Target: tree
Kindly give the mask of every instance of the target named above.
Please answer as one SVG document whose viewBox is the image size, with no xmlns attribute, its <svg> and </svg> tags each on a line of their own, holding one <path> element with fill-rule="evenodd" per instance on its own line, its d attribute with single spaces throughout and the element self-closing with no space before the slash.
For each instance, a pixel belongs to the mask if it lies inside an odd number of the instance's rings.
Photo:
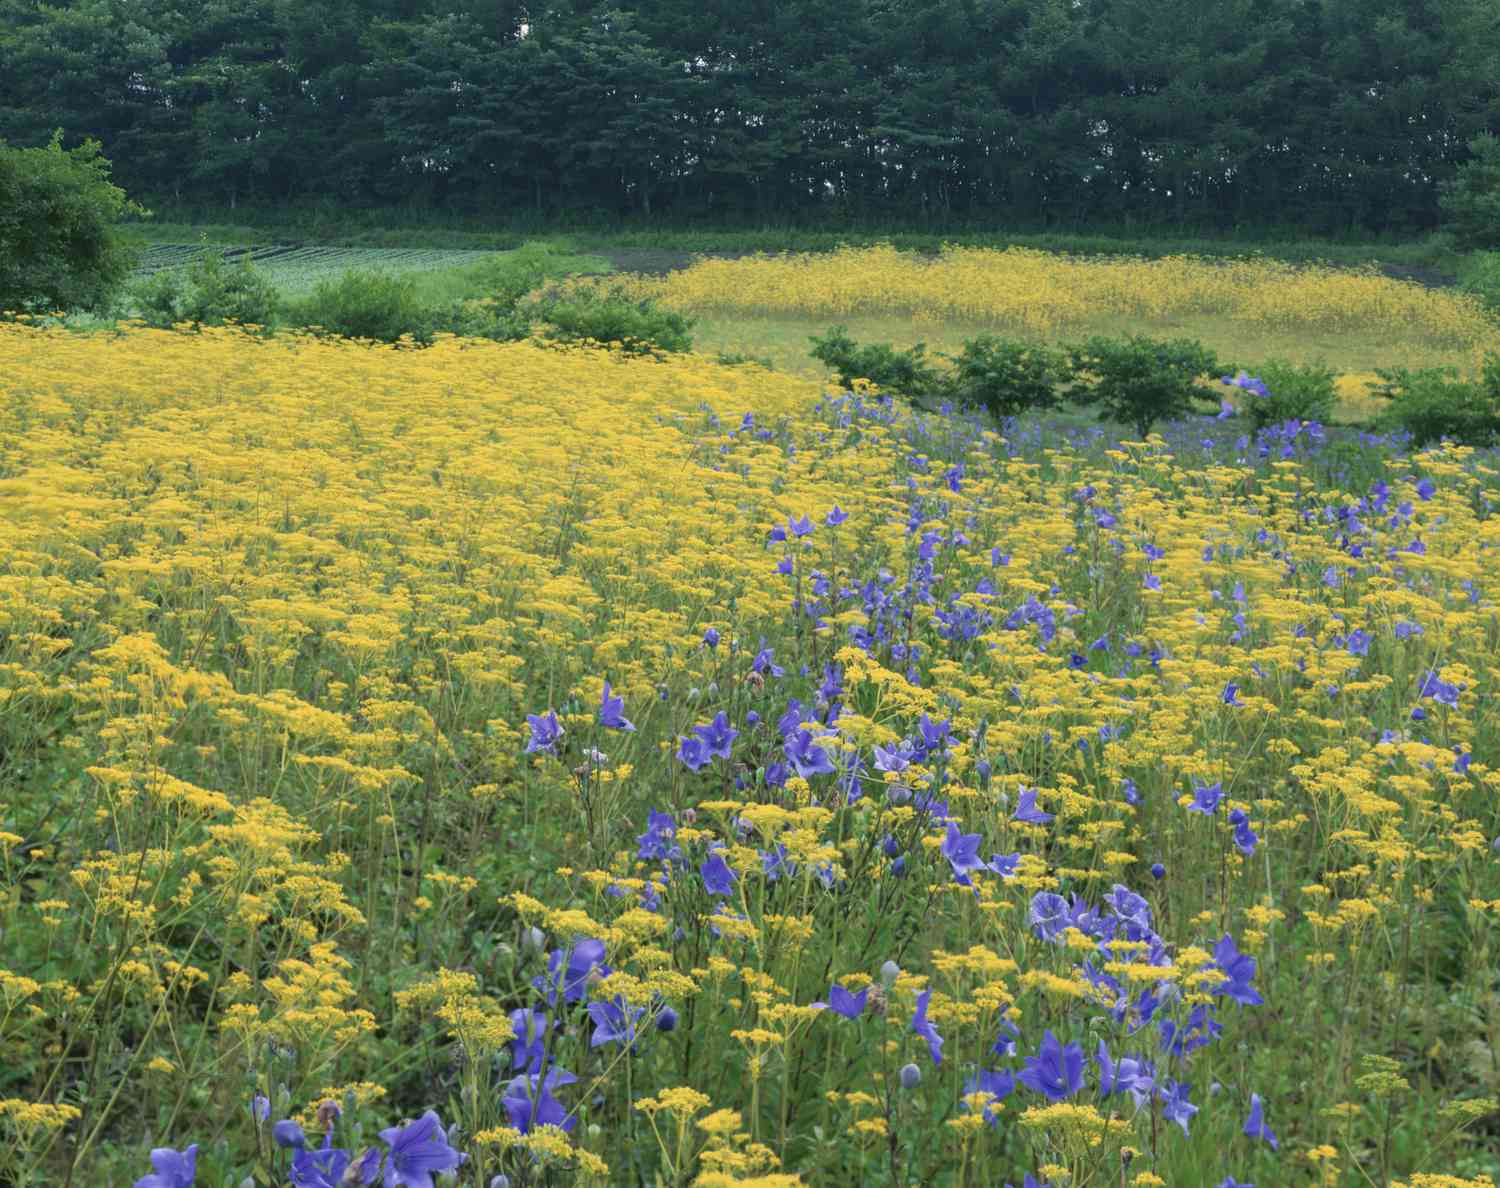
<svg viewBox="0 0 1500 1188">
<path fill-rule="evenodd" d="M 110 164 L 101 154 L 98 142 L 90 140 L 70 150 L 63 149 L 60 131 L 42 148 L 10 148 L 0 140 L 0 310 L 22 311 L 106 308 L 132 269 L 136 255 L 120 235 L 116 224 L 124 213 L 147 213 L 110 181 Z"/>
<path fill-rule="evenodd" d="M 1442 187 L 1441 205 L 1458 246 L 1465 248 L 1485 248 L 1500 247 L 1500 138 L 1486 132 L 1469 142 L 1470 160 L 1458 169 L 1456 178 Z"/>
</svg>

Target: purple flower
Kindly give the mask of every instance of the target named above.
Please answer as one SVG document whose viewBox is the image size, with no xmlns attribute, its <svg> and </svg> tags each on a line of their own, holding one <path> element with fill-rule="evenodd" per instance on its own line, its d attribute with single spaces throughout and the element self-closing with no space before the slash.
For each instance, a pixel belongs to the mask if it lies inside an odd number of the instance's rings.
<svg viewBox="0 0 1500 1188">
<path fill-rule="evenodd" d="M 1165 877 L 1166 870 L 1163 864 L 1159 863 L 1154 863 L 1150 868 L 1150 872 L 1154 879 L 1159 880 Z"/>
<path fill-rule="evenodd" d="M 1259 840 L 1258 835 L 1253 832 L 1248 817 L 1243 811 L 1236 809 L 1229 812 L 1229 822 L 1233 828 L 1233 838 L 1236 848 L 1247 857 L 1252 856 Z"/>
<path fill-rule="evenodd" d="M 696 726 L 693 731 L 703 742 L 707 754 L 711 757 L 731 758 L 732 745 L 739 732 L 730 726 L 727 716 L 724 711 L 719 711 L 708 726 Z"/>
<path fill-rule="evenodd" d="M 839 984 L 835 982 L 830 989 L 827 1002 L 816 1002 L 810 1005 L 818 1008 L 829 1009 L 847 1018 L 854 1019 L 860 1017 L 865 1010 L 869 993 L 869 986 L 856 993 L 851 993 Z"/>
<path fill-rule="evenodd" d="M 555 711 L 550 710 L 544 716 L 526 715 L 532 733 L 525 749 L 525 754 L 544 753 L 555 754 L 555 748 L 565 732 L 559 722 Z"/>
<path fill-rule="evenodd" d="M 1232 682 L 1228 682 L 1225 687 L 1222 694 L 1222 699 L 1224 704 L 1237 707 L 1242 704 L 1236 699 L 1238 698 L 1239 686 Z"/>
<path fill-rule="evenodd" d="M 1100 1070 L 1100 1095 L 1106 1098 L 1118 1093 L 1130 1093 L 1136 1097 L 1139 1105 L 1139 1093 L 1149 1095 L 1152 1085 L 1150 1065 L 1145 1061 L 1123 1056 L 1117 1063 L 1112 1060 L 1105 1043 L 1101 1038 L 1096 1054 L 1096 1061 Z"/>
<path fill-rule="evenodd" d="M 826 525 L 830 527 L 836 527 L 848 520 L 848 516 L 836 503 L 833 508 L 828 512 L 825 521 Z"/>
<path fill-rule="evenodd" d="M 1054 941 L 1072 923 L 1067 901 L 1055 893 L 1042 891 L 1036 894 L 1031 901 L 1029 912 L 1029 921 L 1039 937 L 1046 941 Z"/>
<path fill-rule="evenodd" d="M 151 1150 L 150 1157 L 153 1173 L 137 1180 L 133 1188 L 192 1188 L 195 1179 L 198 1144 L 193 1144 L 181 1152 L 168 1148 L 159 1148 Z"/>
<path fill-rule="evenodd" d="M 1209 816 L 1216 811 L 1222 799 L 1222 789 L 1221 782 L 1216 782 L 1211 785 L 1205 785 L 1195 781 L 1194 786 L 1194 802 L 1188 806 L 1188 811 L 1199 812 Z"/>
<path fill-rule="evenodd" d="M 800 538 L 810 534 L 813 530 L 813 526 L 809 518 L 805 515 L 799 518 L 788 519 L 788 528 L 794 536 Z"/>
<path fill-rule="evenodd" d="M 1019 788 L 1017 805 L 1012 815 L 1012 819 L 1026 823 L 1037 824 L 1044 824 L 1053 820 L 1055 815 L 1036 808 L 1037 790 L 1023 786 Z"/>
<path fill-rule="evenodd" d="M 602 700 L 599 718 L 600 724 L 606 728 L 628 731 L 634 731 L 636 726 L 623 716 L 623 699 L 611 696 L 611 683 L 606 680 L 603 686 Z"/>
<path fill-rule="evenodd" d="M 644 1007 L 631 1008 L 623 996 L 616 995 L 612 1000 L 591 1002 L 587 1009 L 595 1028 L 590 1044 L 591 1048 L 597 1048 L 609 1043 L 617 1043 L 628 1046 L 633 1045 L 636 1037 L 636 1024 L 645 1011 Z"/>
<path fill-rule="evenodd" d="M 699 869 L 704 885 L 711 896 L 730 896 L 738 879 L 719 852 L 714 852 L 702 863 Z"/>
<path fill-rule="evenodd" d="M 1240 1182 L 1234 1179 L 1233 1176 L 1226 1176 L 1224 1180 L 1219 1183 L 1215 1188 L 1255 1188 L 1253 1182 Z"/>
<path fill-rule="evenodd" d="M 755 672 L 773 677 L 779 678 L 784 675 L 784 669 L 773 662 L 773 649 L 765 646 L 765 642 L 762 638 L 760 648 L 752 662 L 752 668 Z"/>
<path fill-rule="evenodd" d="M 1214 994 L 1227 997 L 1244 1005 L 1251 1006 L 1263 1004 L 1264 999 L 1249 983 L 1256 973 L 1256 962 L 1253 957 L 1239 952 L 1231 937 L 1226 933 L 1214 948 L 1214 967 L 1226 976 L 1227 980 L 1212 990 Z"/>
<path fill-rule="evenodd" d="M 677 827 L 674 819 L 670 814 L 652 810 L 648 816 L 648 830 L 638 837 L 638 858 L 643 861 L 664 860 L 673 861 L 682 859 L 681 849 L 675 843 Z"/>
<path fill-rule="evenodd" d="M 1429 669 L 1425 675 L 1418 692 L 1418 697 L 1435 699 L 1440 705 L 1457 706 L 1460 687 L 1441 680 L 1437 669 Z"/>
<path fill-rule="evenodd" d="M 695 773 L 713 760 L 706 743 L 695 735 L 681 737 L 676 757 L 686 766 Z"/>
<path fill-rule="evenodd" d="M 1186 1136 L 1189 1132 L 1189 1121 L 1200 1109 L 1188 1100 L 1190 1088 L 1186 1083 L 1169 1080 L 1158 1090 L 1158 1098 L 1162 1103 L 1162 1114 L 1167 1121 L 1179 1124 Z"/>
<path fill-rule="evenodd" d="M 1082 1087 L 1084 1057 L 1081 1047 L 1074 1042 L 1064 1046 L 1049 1029 L 1045 1032 L 1038 1056 L 1026 1058 L 1024 1068 L 1019 1077 L 1020 1082 L 1028 1088 L 1047 1097 L 1050 1101 L 1057 1102 L 1072 1096 Z"/>
<path fill-rule="evenodd" d="M 1432 479 L 1423 477 L 1416 485 L 1415 489 L 1417 494 L 1422 501 L 1430 501 L 1436 490 L 1436 486 Z"/>
<path fill-rule="evenodd" d="M 981 834 L 962 834 L 955 823 L 949 822 L 940 852 L 948 860 L 957 880 L 964 885 L 970 885 L 969 872 L 986 868 L 984 863 L 978 856 Z"/>
<path fill-rule="evenodd" d="M 1275 1133 L 1265 1124 L 1262 1100 L 1257 1093 L 1252 1093 L 1251 1098 L 1250 1113 L 1243 1127 L 1243 1132 L 1247 1137 L 1263 1139 L 1274 1150 L 1279 1149 L 1279 1141 Z"/>
<path fill-rule="evenodd" d="M 252 1116 L 258 1127 L 269 1118 L 271 1107 L 270 1099 L 264 1095 L 256 1094 L 252 1099 L 251 1108 Z"/>
<path fill-rule="evenodd" d="M 562 993 L 564 1003 L 579 1002 L 585 994 L 589 977 L 597 970 L 600 977 L 608 976 L 612 971 L 604 962 L 606 948 L 603 941 L 592 938 L 581 938 L 565 954 L 563 950 L 553 950 L 548 956 L 548 974 L 546 978 L 539 976 L 533 979 L 533 987 L 547 995 L 549 1003 L 555 1004 L 558 991 Z"/>
<path fill-rule="evenodd" d="M 807 729 L 800 729 L 786 739 L 784 750 L 787 758 L 799 776 L 805 779 L 817 774 L 832 774 L 835 768 L 828 753 L 814 741 L 812 734 Z"/>
<path fill-rule="evenodd" d="M 524 1135 L 539 1126 L 555 1126 L 570 1133 L 577 1121 L 553 1095 L 556 1088 L 575 1083 L 577 1078 L 569 1072 L 553 1067 L 543 1077 L 539 1075 L 519 1076 L 509 1082 L 502 1098 L 511 1126 Z"/>
<path fill-rule="evenodd" d="M 999 1114 L 996 1104 L 1011 1094 L 1015 1087 L 1015 1078 L 1009 1070 L 996 1071 L 980 1070 L 967 1081 L 964 1088 L 964 1096 L 979 1093 L 989 1094 L 995 1100 L 985 1104 L 982 1111 L 985 1122 L 993 1126 L 998 1124 Z"/>
<path fill-rule="evenodd" d="M 934 1025 L 927 1019 L 927 1010 L 931 995 L 931 989 L 924 989 L 918 996 L 915 1010 L 911 1023 L 911 1029 L 927 1043 L 930 1055 L 935 1065 L 941 1065 L 941 1051 L 944 1041 Z"/>
<path fill-rule="evenodd" d="M 1143 587 L 1155 591 L 1161 591 L 1161 578 L 1157 575 L 1148 573 L 1144 576 L 1143 583 Z"/>
<path fill-rule="evenodd" d="M 422 1117 L 404 1127 L 392 1127 L 380 1131 L 380 1137 L 390 1149 L 383 1180 L 383 1188 L 434 1188 L 433 1173 L 456 1170 L 468 1158 L 447 1144 L 445 1132 L 435 1111 L 428 1110 Z"/>
<path fill-rule="evenodd" d="M 720 632 L 716 628 L 710 627 L 705 630 L 703 637 L 703 643 L 711 649 L 716 648 L 721 638 Z"/>
<path fill-rule="evenodd" d="M 511 1010 L 510 1016 L 514 1037 L 509 1043 L 512 1071 L 531 1073 L 540 1072 L 545 1062 L 545 1039 L 549 1026 L 548 1014 L 529 1008 Z"/>
<path fill-rule="evenodd" d="M 322 1147 L 314 1150 L 301 1150 L 294 1156 L 290 1170 L 292 1188 L 339 1188 L 350 1183 L 371 1184 L 379 1173 L 381 1158 L 378 1148 L 369 1148 L 356 1164 L 350 1151 L 332 1147 L 332 1130 L 325 1134 Z"/>
</svg>

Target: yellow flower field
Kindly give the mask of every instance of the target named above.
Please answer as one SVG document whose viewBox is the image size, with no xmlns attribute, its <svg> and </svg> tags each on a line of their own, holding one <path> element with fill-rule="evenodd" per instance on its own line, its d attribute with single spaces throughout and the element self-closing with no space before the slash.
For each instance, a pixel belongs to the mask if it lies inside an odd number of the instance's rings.
<svg viewBox="0 0 1500 1188">
<path fill-rule="evenodd" d="M 95 335 L 0 324 L 0 1052 L 0 1182 L 28 1185 L 401 1185 L 728 1184 L 1493 1184 L 1500 1093 L 1496 721 L 1500 466 L 1464 448 L 1407 457 L 1392 443 L 1288 431 L 1263 453 L 1208 421 L 1135 443 L 1039 422 L 1007 442 L 986 426 L 752 367 L 446 339 L 423 351 L 218 331 Z M 949 252 L 874 299 L 923 317 L 1065 320 L 1090 275 L 1119 304 L 1144 263 L 1044 282 L 1023 254 Z M 797 302 L 820 317 L 863 302 L 858 259 L 849 282 L 811 262 L 703 265 L 661 283 L 674 304 Z M 1330 291 L 1288 276 L 1281 303 L 1255 295 L 1266 273 L 1183 261 L 1171 275 L 1255 318 L 1316 318 Z M 1466 311 L 1360 279 L 1348 298 L 1467 342 Z"/>
</svg>

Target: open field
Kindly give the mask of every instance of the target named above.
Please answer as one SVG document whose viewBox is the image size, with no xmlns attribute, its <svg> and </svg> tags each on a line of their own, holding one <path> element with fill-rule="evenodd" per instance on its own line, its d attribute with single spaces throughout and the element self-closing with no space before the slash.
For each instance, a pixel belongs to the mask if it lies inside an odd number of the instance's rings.
<svg viewBox="0 0 1500 1188">
<path fill-rule="evenodd" d="M 415 1150 L 466 1187 L 559 1184 L 1055 1185 L 1488 1185 L 1500 1172 L 1500 899 L 1496 601 L 1500 586 L 1495 456 L 1461 449 L 1408 457 L 1392 438 L 1280 428 L 1253 442 L 1235 422 L 1182 421 L 1149 445 L 1102 427 L 1023 420 L 1006 440 L 981 423 L 823 391 L 811 378 L 709 360 L 445 340 L 424 352 L 222 331 L 79 334 L 9 325 L 0 334 L 10 396 L 0 413 L 0 1040 L 5 1046 L 0 1181 L 17 1184 L 131 1185 L 153 1147 L 196 1148 L 197 1185 L 302 1184 L 363 1154 L 400 1184 Z M 446 1130 L 388 1130 L 433 1108 Z"/>
</svg>

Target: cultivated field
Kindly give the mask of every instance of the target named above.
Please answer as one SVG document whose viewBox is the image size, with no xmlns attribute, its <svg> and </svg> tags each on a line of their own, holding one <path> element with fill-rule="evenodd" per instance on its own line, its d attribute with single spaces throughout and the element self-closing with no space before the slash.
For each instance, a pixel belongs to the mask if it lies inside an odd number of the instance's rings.
<svg viewBox="0 0 1500 1188">
<path fill-rule="evenodd" d="M 757 367 L 445 338 L 423 351 L 224 331 L 91 333 L 0 325 L 7 398 L 0 410 L 0 1129 L 0 1183 L 169 1187 L 259 1184 L 508 1185 L 1390 1185 L 1479 1188 L 1500 1174 L 1500 762 L 1496 762 L 1500 493 L 1495 456 L 1456 447 L 1413 457 L 1398 437 L 1289 424 L 1252 437 L 1238 418 L 1185 421 L 1142 443 L 1105 427 L 1024 419 L 1008 430 Z M 816 288 L 814 264 L 708 265 L 642 285 L 666 301 L 719 316 L 892 317 L 1075 332 L 1066 286 L 981 302 L 986 255 L 948 289 Z M 1295 338 L 1370 293 L 1362 334 L 1396 316 L 1423 343 L 1467 357 L 1489 340 L 1460 303 L 1367 285 L 1280 297 L 1250 276 L 1233 316 Z M 1122 279 L 1109 317 L 1187 317 L 1169 292 L 1136 299 Z"/>
<path fill-rule="evenodd" d="M 407 248 L 377 248 L 282 245 L 258 247 L 221 247 L 217 245 L 154 244 L 144 249 L 136 272 L 147 277 L 167 269 L 184 268 L 197 256 L 206 251 L 218 252 L 231 265 L 247 260 L 288 298 L 310 292 L 320 280 L 334 280 L 350 269 L 375 270 L 395 274 L 417 274 L 464 268 L 494 255 L 480 250 Z"/>
</svg>

